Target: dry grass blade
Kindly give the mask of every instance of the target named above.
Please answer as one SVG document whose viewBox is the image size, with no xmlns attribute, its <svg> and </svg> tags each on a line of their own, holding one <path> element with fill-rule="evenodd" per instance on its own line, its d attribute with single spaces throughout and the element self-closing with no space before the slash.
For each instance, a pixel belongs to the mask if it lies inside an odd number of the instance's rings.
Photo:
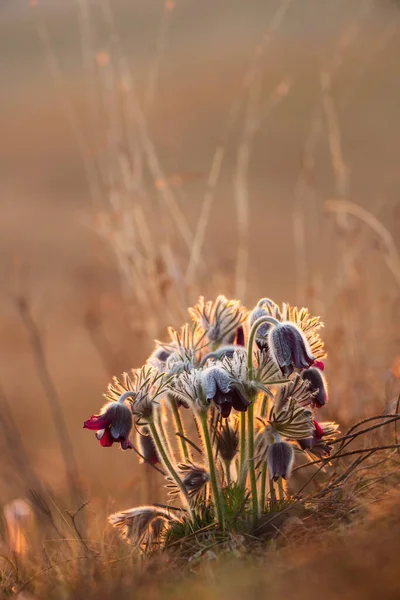
<svg viewBox="0 0 400 600">
<path fill-rule="evenodd" d="M 325 203 L 326 210 L 333 213 L 345 213 L 356 217 L 366 224 L 377 236 L 382 243 L 384 248 L 384 256 L 386 263 L 396 282 L 400 287 L 400 256 L 395 243 L 393 237 L 385 226 L 370 212 L 354 203 L 342 200 L 330 200 Z"/>
</svg>

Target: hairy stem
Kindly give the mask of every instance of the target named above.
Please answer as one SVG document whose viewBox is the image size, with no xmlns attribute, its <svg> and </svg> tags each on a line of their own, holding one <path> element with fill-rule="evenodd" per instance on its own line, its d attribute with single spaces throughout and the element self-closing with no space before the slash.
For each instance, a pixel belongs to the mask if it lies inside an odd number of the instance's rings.
<svg viewBox="0 0 400 600">
<path fill-rule="evenodd" d="M 240 485 L 244 487 L 246 482 L 247 469 L 246 466 L 246 414 L 241 412 L 240 419 L 240 452 L 239 473 L 239 477 Z"/>
<path fill-rule="evenodd" d="M 279 477 L 278 482 L 278 494 L 280 502 L 283 502 L 285 499 L 285 495 L 283 479 L 282 477 Z"/>
<path fill-rule="evenodd" d="M 259 515 L 258 499 L 257 488 L 257 481 L 255 469 L 254 450 L 254 404 L 255 396 L 254 396 L 251 403 L 248 408 L 247 415 L 248 413 L 248 465 L 250 478 L 252 497 L 253 516 L 256 521 Z"/>
<path fill-rule="evenodd" d="M 191 513 L 190 499 L 186 489 L 181 479 L 175 470 L 172 464 L 164 447 L 155 425 L 153 421 L 149 419 L 148 424 L 155 444 L 166 469 L 167 469 L 179 488 L 186 502 L 189 512 Z"/>
<path fill-rule="evenodd" d="M 202 430 L 208 461 L 208 465 L 210 477 L 210 481 L 213 495 L 214 502 L 217 514 L 218 522 L 223 532 L 225 528 L 225 507 L 221 489 L 218 479 L 215 463 L 211 441 L 210 437 L 206 412 L 202 411 L 198 416 Z"/>
<path fill-rule="evenodd" d="M 248 409 L 248 466 L 250 478 L 252 497 L 253 514 L 255 521 L 259 515 L 259 510 L 257 494 L 257 481 L 255 469 L 254 452 L 254 403 L 256 399 L 256 394 L 254 393 L 250 399 L 251 403 Z M 264 316 L 256 320 L 251 329 L 248 342 L 247 355 L 248 378 L 251 383 L 254 378 L 253 353 L 254 340 L 258 328 L 265 323 L 269 323 L 275 325 L 279 322 L 273 317 Z"/>
<path fill-rule="evenodd" d="M 179 438 L 179 442 L 181 450 L 182 459 L 190 461 L 191 457 L 189 449 L 186 440 L 186 434 L 182 420 L 180 414 L 177 402 L 173 397 L 169 397 L 172 410 L 176 426 L 178 431 L 180 435 Z"/>
<path fill-rule="evenodd" d="M 248 377 L 250 381 L 254 379 L 253 356 L 253 349 L 254 341 L 257 330 L 262 324 L 267 323 L 271 324 L 275 326 L 275 325 L 280 324 L 278 320 L 272 317 L 268 316 L 264 316 L 256 320 L 252 327 L 249 335 L 248 346 Z"/>
<path fill-rule="evenodd" d="M 275 488 L 274 481 L 273 479 L 269 479 L 269 490 L 271 505 L 272 506 L 276 505 L 277 501 L 276 493 Z"/>
<path fill-rule="evenodd" d="M 231 482 L 231 462 L 230 460 L 226 460 L 224 461 L 226 474 L 227 481 L 227 485 L 229 486 Z"/>
</svg>

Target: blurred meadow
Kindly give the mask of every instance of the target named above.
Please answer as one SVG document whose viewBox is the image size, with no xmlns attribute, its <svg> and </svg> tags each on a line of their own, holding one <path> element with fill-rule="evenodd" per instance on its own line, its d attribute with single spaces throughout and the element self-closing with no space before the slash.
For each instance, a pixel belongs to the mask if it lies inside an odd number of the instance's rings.
<svg viewBox="0 0 400 600">
<path fill-rule="evenodd" d="M 46 493 L 51 509 L 72 531 L 76 524 L 65 511 L 75 511 L 88 501 L 79 517 L 91 538 L 107 551 L 106 515 L 119 508 L 166 498 L 156 474 L 133 453 L 101 448 L 81 424 L 98 409 L 111 376 L 142 364 L 153 348 L 153 339 L 165 339 L 167 325 L 178 326 L 200 294 L 213 299 L 219 294 L 240 298 L 250 309 L 264 296 L 306 307 L 323 319 L 328 358 L 326 364 L 330 395 L 327 416 L 340 422 L 343 430 L 359 419 L 381 413 L 400 393 L 400 76 L 400 4 L 394 0 L 202 0 L 1 0 L 0 5 L 0 125 L 1 257 L 0 334 L 0 506 L 35 495 L 38 504 Z M 238 593 L 221 589 L 219 567 L 205 566 L 205 580 L 211 581 L 212 591 L 195 587 L 195 597 L 239 597 Z M 361 552 L 365 539 L 389 538 L 399 525 L 389 510 L 383 516 L 383 535 L 362 530 L 353 552 Z M 7 595 L 19 590 L 8 582 L 29 580 L 19 557 L 0 580 Z M 274 560 L 282 580 L 271 588 L 271 597 L 295 595 L 284 586 L 288 550 L 280 550 Z M 90 598 L 89 588 L 72 596 L 67 586 L 57 598 Z M 365 573 L 353 564 L 348 591 Z M 259 596 L 265 582 L 252 580 L 248 593 Z M 339 586 L 326 592 L 327 598 L 350 597 Z M 103 597 L 124 591 L 107 580 Z M 54 547 L 49 542 L 44 563 L 50 569 Z M 366 563 L 373 569 L 386 560 L 383 555 Z M 316 560 L 311 555 L 303 580 Z M 150 589 L 145 597 L 157 597 L 161 592 Z M 342 537 L 331 544 L 341 552 Z M 162 594 L 175 593 L 168 582 Z M 154 572 L 169 565 L 166 557 Z M 359 596 L 369 598 L 371 587 Z"/>
</svg>

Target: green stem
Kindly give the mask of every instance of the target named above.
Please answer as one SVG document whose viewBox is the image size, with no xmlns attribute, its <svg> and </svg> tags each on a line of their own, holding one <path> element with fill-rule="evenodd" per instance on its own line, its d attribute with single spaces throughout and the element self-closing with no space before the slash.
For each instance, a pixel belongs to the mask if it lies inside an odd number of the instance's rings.
<svg viewBox="0 0 400 600">
<path fill-rule="evenodd" d="M 156 408 L 154 408 L 154 412 L 156 419 L 155 419 L 160 433 L 161 439 L 167 452 L 171 454 L 171 450 L 167 436 L 163 426 L 162 417 L 162 408 L 163 407 L 159 406 Z"/>
<path fill-rule="evenodd" d="M 225 468 L 227 481 L 227 485 L 229 486 L 231 482 L 231 462 L 230 460 L 226 460 L 224 461 L 225 465 Z"/>
<path fill-rule="evenodd" d="M 253 515 L 255 521 L 258 518 L 259 514 L 258 500 L 257 487 L 257 481 L 255 469 L 254 450 L 254 402 L 255 398 L 253 396 L 252 402 L 249 406 L 247 411 L 248 417 L 248 465 L 250 478 L 252 497 Z"/>
<path fill-rule="evenodd" d="M 283 481 L 282 477 L 279 477 L 278 482 L 278 493 L 280 502 L 284 502 L 285 498 L 285 493 L 284 488 Z"/>
<path fill-rule="evenodd" d="M 275 505 L 276 505 L 277 501 L 275 488 L 273 479 L 269 479 L 269 487 L 270 495 L 271 507 Z"/>
<path fill-rule="evenodd" d="M 166 468 L 167 469 L 179 488 L 187 504 L 188 510 L 191 515 L 191 510 L 190 499 L 187 491 L 181 479 L 175 470 L 170 460 L 164 447 L 155 425 L 153 421 L 149 419 L 148 424 L 155 444 L 162 460 Z"/>
<path fill-rule="evenodd" d="M 240 451 L 239 474 L 239 481 L 241 486 L 245 487 L 247 471 L 246 464 L 246 414 L 242 412 L 240 415 Z"/>
<path fill-rule="evenodd" d="M 269 323 L 275 325 L 279 324 L 278 320 L 272 317 L 264 316 L 256 320 L 252 327 L 249 335 L 248 346 L 247 351 L 248 349 L 248 377 L 249 381 L 252 381 L 254 377 L 253 358 L 253 349 L 254 341 L 257 330 L 261 325 L 265 323 Z"/>
<path fill-rule="evenodd" d="M 255 471 L 254 452 L 254 403 L 256 396 L 254 393 L 248 410 L 248 455 L 247 459 L 251 485 L 253 512 L 253 517 L 256 521 L 259 515 L 259 511 L 257 495 L 257 480 Z M 262 324 L 267 323 L 275 325 L 279 323 L 274 317 L 265 316 L 256 320 L 251 329 L 248 342 L 247 354 L 248 378 L 250 384 L 254 378 L 253 353 L 253 346 L 257 330 Z"/>
<path fill-rule="evenodd" d="M 170 399 L 170 403 L 172 410 L 176 426 L 179 433 L 183 436 L 187 437 L 180 414 L 176 399 L 172 397 Z M 191 460 L 191 457 L 186 440 L 179 436 L 179 442 L 181 450 L 181 454 L 183 459 L 189 461 Z"/>
<path fill-rule="evenodd" d="M 208 427 L 207 412 L 201 411 L 198 416 L 202 430 L 205 445 L 207 454 L 211 486 L 219 525 L 224 532 L 225 527 L 225 509 L 224 502 L 217 475 L 214 458 L 210 436 Z"/>
</svg>

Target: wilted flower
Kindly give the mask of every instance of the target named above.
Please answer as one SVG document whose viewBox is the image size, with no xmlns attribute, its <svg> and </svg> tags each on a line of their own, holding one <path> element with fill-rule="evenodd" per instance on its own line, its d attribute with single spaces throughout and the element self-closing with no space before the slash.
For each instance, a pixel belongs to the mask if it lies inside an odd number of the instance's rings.
<svg viewBox="0 0 400 600">
<path fill-rule="evenodd" d="M 213 402 L 223 418 L 229 417 L 232 409 L 245 413 L 250 403 L 243 395 L 239 389 L 235 386 L 229 374 L 224 368 L 217 366 L 205 368 L 201 376 L 202 387 L 207 400 Z"/>
<path fill-rule="evenodd" d="M 131 449 L 132 445 L 128 438 L 132 428 L 132 413 L 129 407 L 124 403 L 112 401 L 104 405 L 99 415 L 94 415 L 84 423 L 83 427 L 96 432 L 96 436 L 100 443 L 104 447 L 110 447 L 116 442 L 120 443 L 122 449 Z"/>
<path fill-rule="evenodd" d="M 276 442 L 269 446 L 267 454 L 267 463 L 270 476 L 274 481 L 278 480 L 280 476 L 284 479 L 288 479 L 293 464 L 294 456 L 294 452 L 292 446 L 286 442 Z"/>
<path fill-rule="evenodd" d="M 202 329 L 206 334 L 209 341 L 216 344 L 227 343 L 233 341 L 232 335 L 246 318 L 246 310 L 238 300 L 229 300 L 222 295 L 219 295 L 215 302 L 210 301 L 206 302 L 203 296 L 199 297 L 198 303 L 193 307 L 189 308 L 189 313 L 194 321 L 199 324 Z"/>
<path fill-rule="evenodd" d="M 154 442 L 152 437 L 150 434 L 148 427 L 144 426 L 139 430 L 137 432 L 137 443 L 144 462 L 153 465 L 157 464 L 159 461 Z"/>
<path fill-rule="evenodd" d="M 288 376 L 293 373 L 294 367 L 298 369 L 304 369 L 310 367 L 315 360 L 311 353 L 307 340 L 299 328 L 294 323 L 286 322 L 278 324 L 271 329 L 268 336 L 268 343 L 271 354 L 284 376 Z"/>
<path fill-rule="evenodd" d="M 327 385 L 324 377 L 319 369 L 314 367 L 304 370 L 301 374 L 302 379 L 310 382 L 310 391 L 314 392 L 311 404 L 319 408 L 325 405 L 328 400 L 327 393 Z"/>
</svg>

